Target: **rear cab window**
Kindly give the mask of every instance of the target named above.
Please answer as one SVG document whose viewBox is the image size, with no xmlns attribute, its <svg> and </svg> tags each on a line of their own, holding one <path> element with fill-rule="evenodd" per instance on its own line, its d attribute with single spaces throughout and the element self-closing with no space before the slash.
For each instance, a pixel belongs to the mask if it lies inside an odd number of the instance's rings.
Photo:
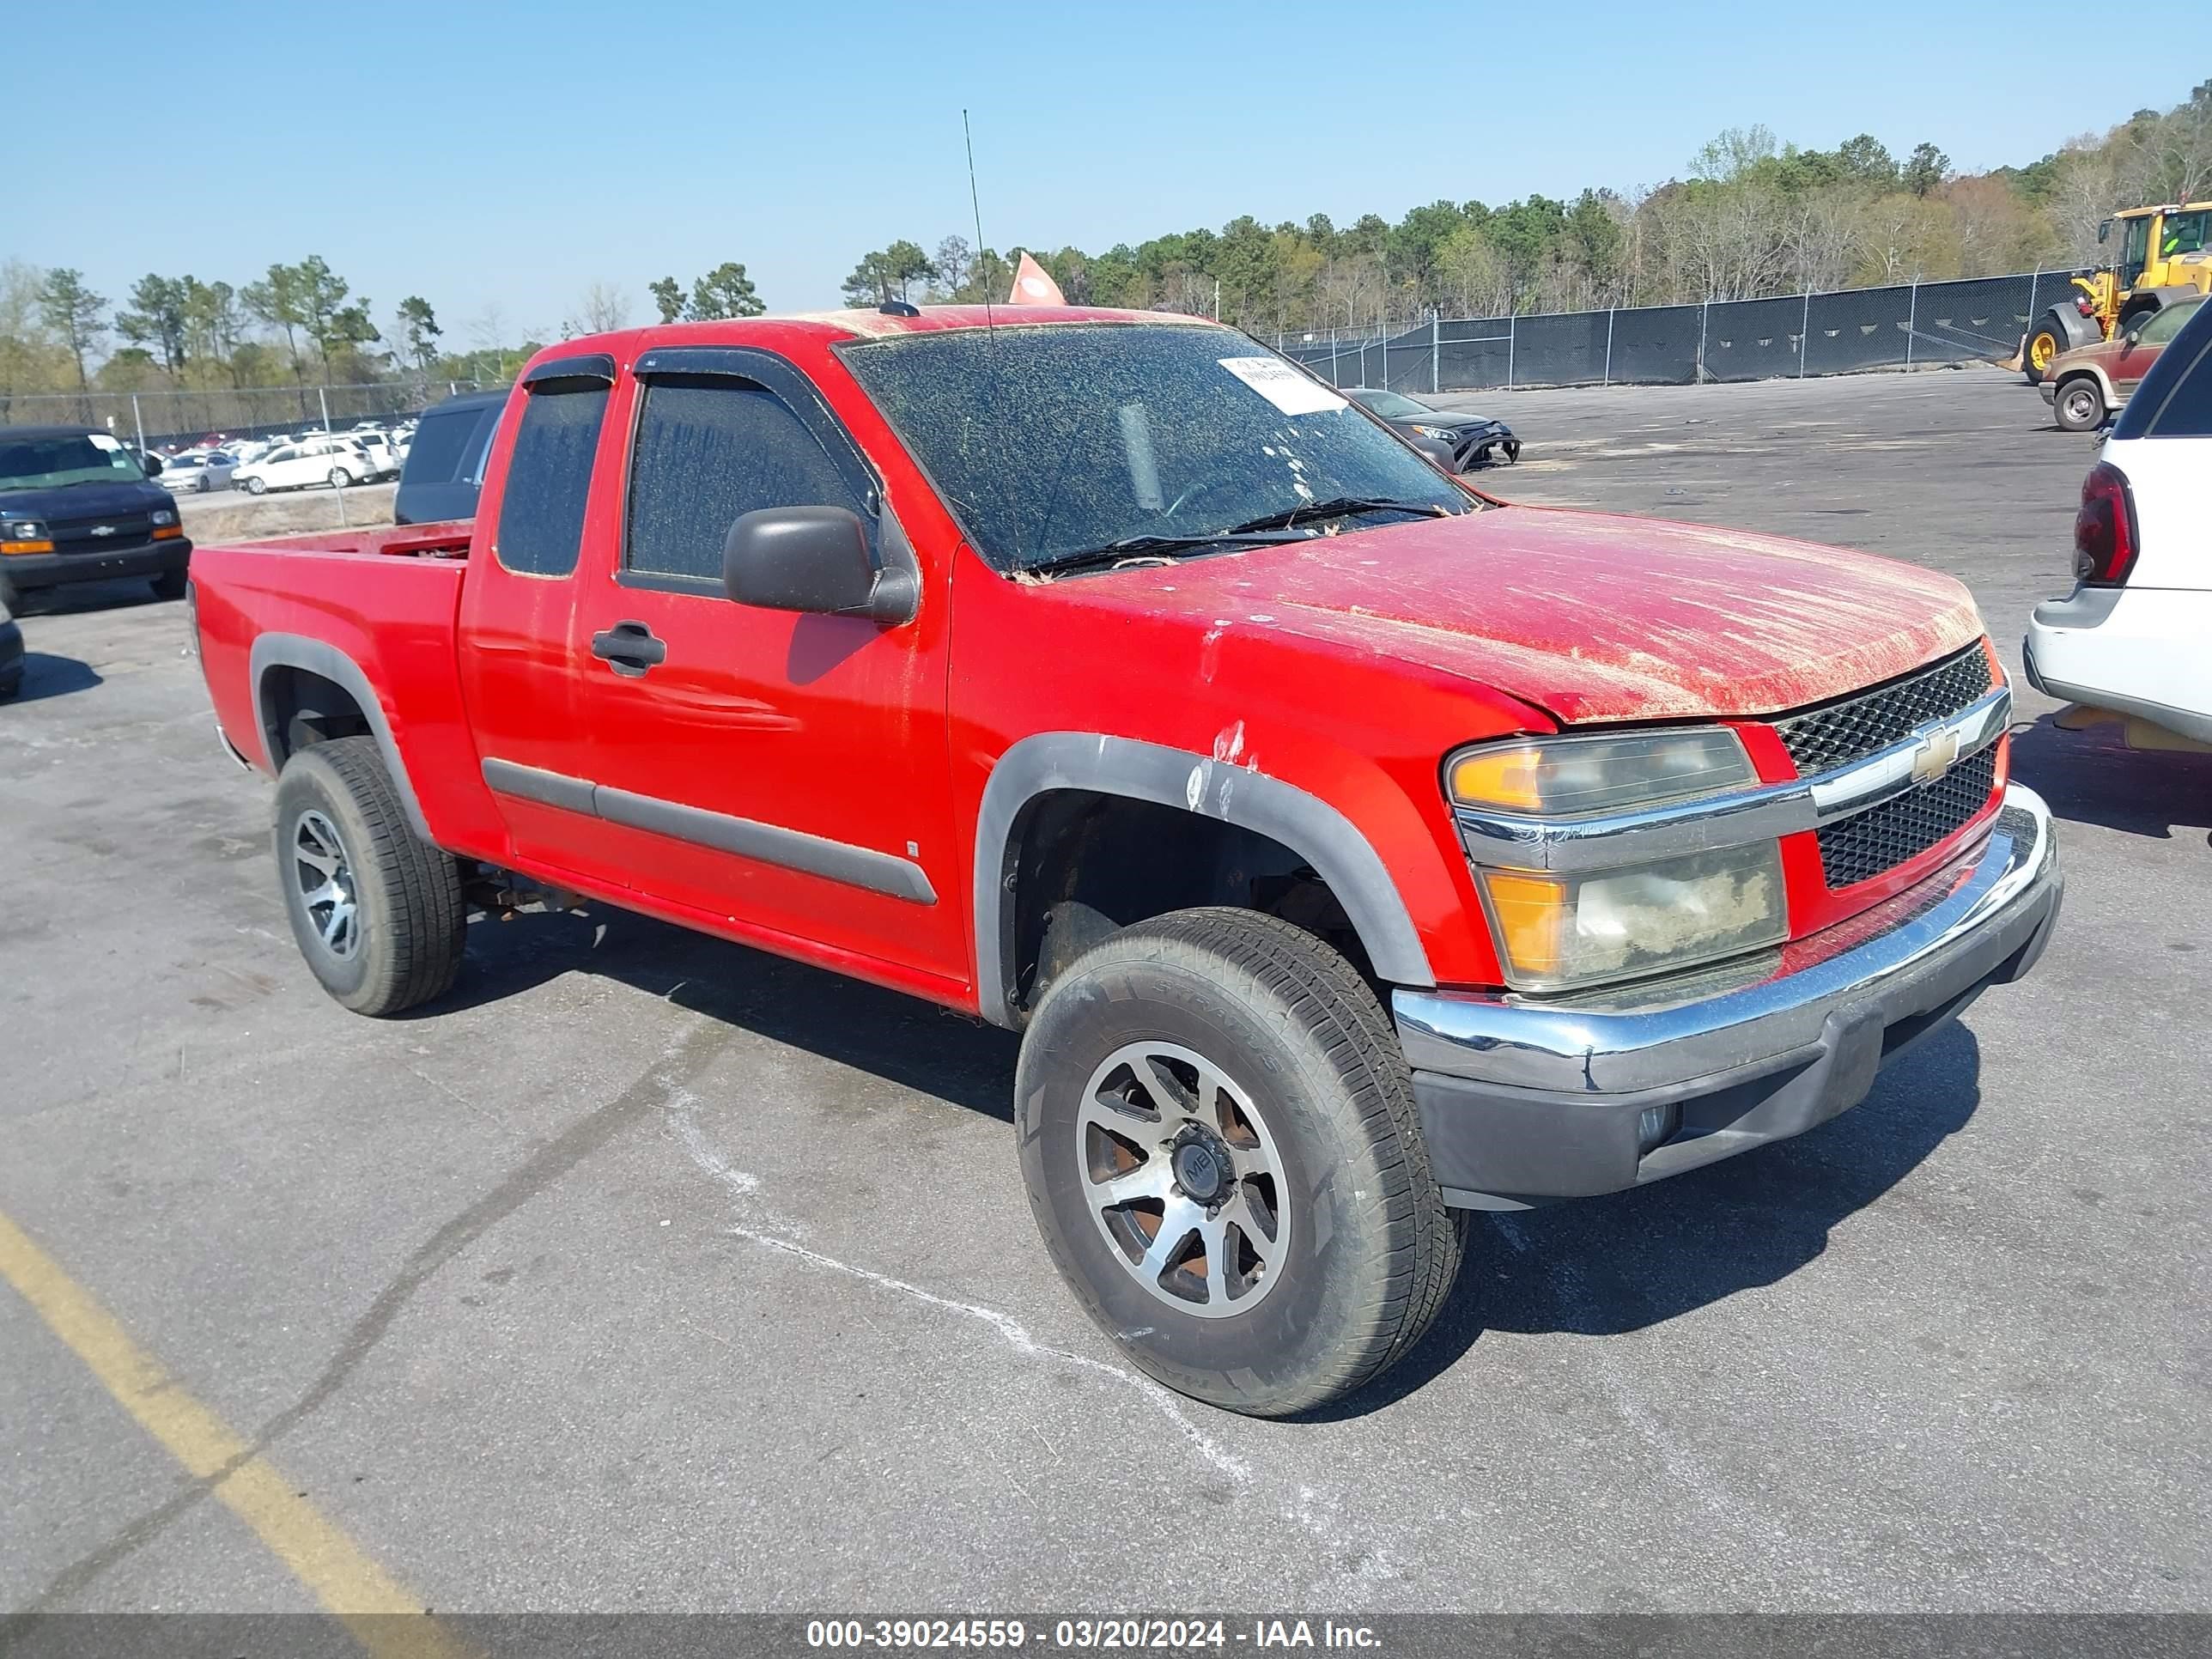
<svg viewBox="0 0 2212 1659">
<path fill-rule="evenodd" d="M 568 362 L 556 359 L 532 371 L 503 487 L 493 551 L 502 567 L 516 574 L 550 578 L 567 577 L 576 568 L 600 433 L 611 393 L 612 367 L 608 359 L 590 358 L 588 370 L 562 374 Z"/>
</svg>

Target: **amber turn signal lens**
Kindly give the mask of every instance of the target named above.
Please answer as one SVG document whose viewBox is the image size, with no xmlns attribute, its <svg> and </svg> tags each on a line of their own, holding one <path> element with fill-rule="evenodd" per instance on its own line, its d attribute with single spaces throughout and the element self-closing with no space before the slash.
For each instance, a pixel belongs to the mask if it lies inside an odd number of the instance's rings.
<svg viewBox="0 0 2212 1659">
<path fill-rule="evenodd" d="M 1488 872 L 1484 880 L 1502 947 L 1509 963 L 1524 980 L 1549 982 L 1563 978 L 1561 942 L 1563 925 L 1573 918 L 1566 884 L 1558 877 L 1513 872 Z"/>
<path fill-rule="evenodd" d="M 54 544 L 50 540 L 0 542 L 0 556 L 43 554 L 54 552 Z"/>
<path fill-rule="evenodd" d="M 1544 805 L 1540 787 L 1541 750 L 1529 747 L 1510 747 L 1473 752 L 1462 757 L 1451 765 L 1448 783 L 1452 798 L 1462 802 L 1479 802 L 1507 808 L 1538 812 Z"/>
<path fill-rule="evenodd" d="M 184 534 L 181 526 L 163 526 L 155 527 L 152 532 L 152 538 L 156 540 L 179 538 Z"/>
</svg>

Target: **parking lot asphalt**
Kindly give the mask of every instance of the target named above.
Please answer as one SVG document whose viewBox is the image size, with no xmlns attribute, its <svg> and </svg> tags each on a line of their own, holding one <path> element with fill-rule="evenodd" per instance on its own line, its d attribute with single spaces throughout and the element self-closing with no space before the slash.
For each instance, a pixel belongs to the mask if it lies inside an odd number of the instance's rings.
<svg viewBox="0 0 2212 1659">
<path fill-rule="evenodd" d="M 2129 755 L 2106 736 L 2057 732 L 2022 684 L 2014 768 L 2062 816 L 2067 911 L 2043 965 L 1887 1071 L 1865 1103 L 1804 1138 L 1626 1195 L 1475 1221 L 1465 1273 L 1436 1331 L 1401 1369 L 1318 1422 L 1255 1423 L 1171 1397 L 1125 1368 L 1054 1278 L 1023 1200 L 1008 1119 L 1014 1040 L 880 992 L 617 912 L 474 924 L 461 988 L 417 1016 L 380 1024 L 347 1015 L 316 988 L 289 938 L 267 849 L 270 791 L 219 753 L 179 607 L 129 586 L 73 593 L 26 617 L 32 671 L 20 704 L 1 707 L 0 1212 L 360 1552 L 435 1608 L 848 1610 L 2157 1609 L 2212 1607 L 2212 1463 L 2206 1364 L 2208 1120 L 2203 1015 L 2212 994 L 2212 757 Z M 1510 497 L 1744 526 L 1866 547 L 1963 576 L 2012 664 L 2033 600 L 2064 589 L 2075 492 L 2094 453 L 2014 379 L 1977 371 L 1754 386 L 1552 392 L 1444 399 L 1503 414 L 1528 442 L 1522 465 L 1484 481 Z M 18 1297 L 0 1287 L 0 1610 L 295 1609 L 315 1601 L 261 1525 L 216 1499 Z"/>
</svg>

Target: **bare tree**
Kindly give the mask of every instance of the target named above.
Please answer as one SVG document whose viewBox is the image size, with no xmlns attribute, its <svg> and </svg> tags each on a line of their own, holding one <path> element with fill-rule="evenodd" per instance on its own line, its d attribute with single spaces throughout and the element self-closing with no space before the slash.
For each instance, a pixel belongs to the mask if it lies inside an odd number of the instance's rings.
<svg viewBox="0 0 2212 1659">
<path fill-rule="evenodd" d="M 573 332 L 581 334 L 611 332 L 628 327 L 631 315 L 629 297 L 615 285 L 604 281 L 593 281 L 586 289 L 569 325 Z"/>
</svg>

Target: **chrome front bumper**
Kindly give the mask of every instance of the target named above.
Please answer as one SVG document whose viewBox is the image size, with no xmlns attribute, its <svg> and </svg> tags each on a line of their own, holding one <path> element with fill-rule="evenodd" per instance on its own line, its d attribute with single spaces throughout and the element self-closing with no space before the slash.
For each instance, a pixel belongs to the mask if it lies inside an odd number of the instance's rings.
<svg viewBox="0 0 2212 1659">
<path fill-rule="evenodd" d="M 1862 1100 L 1882 1063 L 1964 1008 L 1985 987 L 2021 978 L 2041 953 L 2059 907 L 2062 883 L 2048 808 L 2033 792 L 2012 784 L 1994 828 L 1977 847 L 1935 875 L 1859 917 L 1750 963 L 1582 997 L 1544 999 L 1497 994 L 1395 991 L 1392 1008 L 1414 1081 L 1431 1163 L 1449 1202 L 1495 1209 L 1612 1191 L 1680 1172 L 1812 1127 Z"/>
</svg>

